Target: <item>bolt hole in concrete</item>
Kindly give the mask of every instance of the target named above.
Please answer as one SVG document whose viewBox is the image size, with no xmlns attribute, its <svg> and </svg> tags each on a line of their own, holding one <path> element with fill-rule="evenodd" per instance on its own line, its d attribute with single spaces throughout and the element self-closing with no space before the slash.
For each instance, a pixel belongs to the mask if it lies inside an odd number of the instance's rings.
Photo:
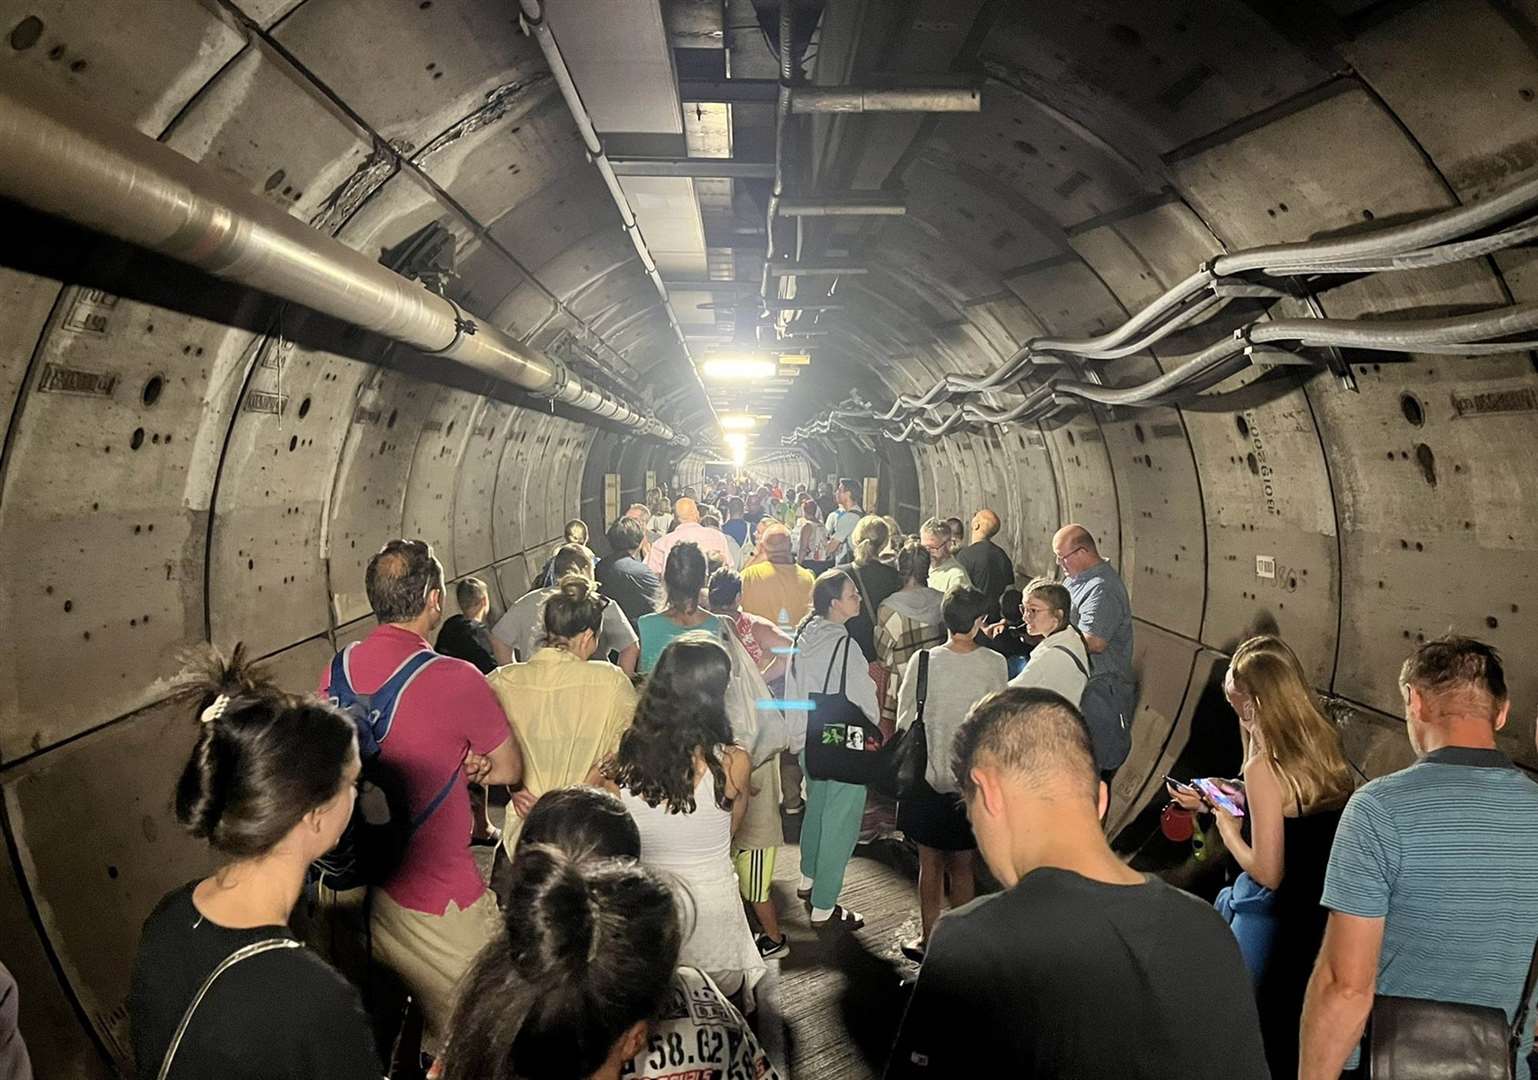
<svg viewBox="0 0 1538 1080">
<path fill-rule="evenodd" d="M 1140 424 L 1135 423 L 1133 426 L 1133 431 L 1136 438 L 1139 443 L 1144 443 L 1146 440 L 1146 436 L 1144 430 Z"/>
<path fill-rule="evenodd" d="M 70 71 L 77 74 L 83 72 L 87 67 L 87 62 L 82 59 L 73 62 L 70 66 Z"/>
<path fill-rule="evenodd" d="M 164 382 L 162 376 L 157 375 L 151 377 L 146 383 L 142 392 L 142 401 L 145 406 L 154 406 L 159 399 L 163 390 Z"/>
<path fill-rule="evenodd" d="M 283 182 L 286 176 L 284 169 L 278 169 L 269 176 L 265 183 L 264 188 L 269 193 L 277 189 Z"/>
<path fill-rule="evenodd" d="M 1499 624 L 1498 618 L 1492 615 L 1493 616 L 1487 616 L 1486 621 L 1487 628 L 1494 629 L 1498 628 Z"/>
<path fill-rule="evenodd" d="M 63 607 L 65 612 L 67 613 L 71 612 L 73 608 L 73 604 L 72 600 L 65 600 Z"/>
<path fill-rule="evenodd" d="M 1250 436 L 1250 428 L 1245 417 L 1241 415 L 1236 415 L 1235 418 L 1237 429 L 1242 438 L 1248 439 Z"/>
<path fill-rule="evenodd" d="M 1259 474 L 1258 460 L 1253 452 L 1246 455 L 1246 462 L 1248 467 L 1252 474 L 1257 475 Z"/>
<path fill-rule="evenodd" d="M 1407 422 L 1417 427 L 1424 425 L 1424 408 L 1417 398 L 1411 393 L 1403 393 L 1400 397 L 1401 410 Z"/>
<path fill-rule="evenodd" d="M 107 874 L 109 878 L 114 880 L 118 878 L 119 874 L 119 870 L 116 866 L 110 865 L 107 868 Z"/>
<path fill-rule="evenodd" d="M 289 444 L 289 451 L 291 452 L 295 450 L 298 444 L 298 440 L 297 436 L 291 436 Z"/>
<path fill-rule="evenodd" d="M 18 51 L 24 51 L 34 46 L 41 37 L 44 27 L 42 20 L 35 16 L 28 16 L 19 22 L 13 29 L 9 38 L 12 48 Z"/>
<path fill-rule="evenodd" d="M 133 433 L 130 439 L 130 449 L 137 450 L 143 445 L 145 437 L 145 432 L 142 427 L 136 429 Z"/>
<path fill-rule="evenodd" d="M 386 422 L 387 429 L 393 429 L 398 417 L 398 410 L 392 410 Z"/>
<path fill-rule="evenodd" d="M 1428 484 L 1434 488 L 1437 484 L 1437 479 L 1435 454 L 1427 444 L 1422 443 L 1415 446 L 1415 456 L 1424 478 Z"/>
</svg>

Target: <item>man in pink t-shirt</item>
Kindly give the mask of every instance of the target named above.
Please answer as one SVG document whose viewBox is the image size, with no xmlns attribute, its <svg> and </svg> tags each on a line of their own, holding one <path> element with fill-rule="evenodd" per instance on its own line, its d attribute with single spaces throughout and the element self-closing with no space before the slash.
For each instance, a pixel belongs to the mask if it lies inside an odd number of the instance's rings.
<svg viewBox="0 0 1538 1080">
<path fill-rule="evenodd" d="M 457 984 L 478 951 L 499 929 L 499 913 L 469 850 L 473 816 L 466 786 L 460 782 L 411 836 L 401 867 L 372 895 L 371 920 L 374 959 L 394 972 L 420 1003 L 425 1019 L 424 1048 L 435 1053 L 446 1033 Z M 420 814 L 462 765 L 465 781 L 511 784 L 522 778 L 521 752 L 498 701 L 482 674 L 466 661 L 444 656 L 422 668 L 400 696 L 389 734 L 381 745 L 380 762 L 400 774 L 413 818 Z M 424 541 L 394 540 L 369 560 L 365 585 L 379 627 L 352 650 L 348 667 L 355 692 L 374 693 L 409 656 L 430 646 L 427 638 L 442 620 L 444 581 L 442 568 Z M 319 686 L 322 695 L 329 691 L 329 664 Z"/>
<path fill-rule="evenodd" d="M 674 545 L 682 541 L 695 542 L 707 557 L 713 552 L 719 554 L 724 565 L 735 567 L 738 553 L 732 550 L 732 546 L 726 535 L 718 529 L 705 527 L 700 522 L 700 512 L 693 498 L 681 498 L 675 504 L 674 515 L 678 525 L 672 531 L 654 543 L 646 558 L 646 565 L 660 577 L 664 574 L 667 555 Z"/>
</svg>

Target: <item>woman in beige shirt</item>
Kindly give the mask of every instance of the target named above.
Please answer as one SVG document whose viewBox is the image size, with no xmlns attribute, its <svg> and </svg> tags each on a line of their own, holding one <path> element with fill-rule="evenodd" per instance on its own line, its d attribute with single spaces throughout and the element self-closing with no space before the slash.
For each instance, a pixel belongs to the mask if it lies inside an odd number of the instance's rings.
<svg viewBox="0 0 1538 1080">
<path fill-rule="evenodd" d="M 565 577 L 545 604 L 542 619 L 545 635 L 543 644 L 527 662 L 501 666 L 487 678 L 503 707 L 524 754 L 524 789 L 514 796 L 503 832 L 503 845 L 509 857 L 515 848 L 524 813 L 544 792 L 577 784 L 599 782 L 597 764 L 616 750 L 622 733 L 630 725 L 637 697 L 629 679 L 616 665 L 593 658 L 607 598 L 595 593 L 593 581 L 578 574 Z"/>
</svg>

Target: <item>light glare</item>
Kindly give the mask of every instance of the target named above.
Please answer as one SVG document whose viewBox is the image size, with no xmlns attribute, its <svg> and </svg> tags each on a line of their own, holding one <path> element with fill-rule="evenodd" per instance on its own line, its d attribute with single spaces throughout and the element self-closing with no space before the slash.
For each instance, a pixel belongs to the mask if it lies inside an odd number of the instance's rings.
<svg viewBox="0 0 1538 1080">
<path fill-rule="evenodd" d="M 774 377 L 777 373 L 777 365 L 769 360 L 746 357 L 716 357 L 706 359 L 703 365 L 703 373 L 708 378 L 718 380 L 760 380 Z"/>
</svg>

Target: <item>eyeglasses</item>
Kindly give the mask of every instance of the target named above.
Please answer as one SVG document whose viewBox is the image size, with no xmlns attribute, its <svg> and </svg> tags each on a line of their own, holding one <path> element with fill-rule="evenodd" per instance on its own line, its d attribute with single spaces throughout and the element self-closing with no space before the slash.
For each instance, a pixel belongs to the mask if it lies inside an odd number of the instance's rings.
<svg viewBox="0 0 1538 1080">
<path fill-rule="evenodd" d="M 1079 545 L 1062 554 L 1055 554 L 1055 562 L 1061 566 L 1066 566 L 1067 561 L 1071 556 L 1077 552 L 1085 549 L 1083 545 Z"/>
</svg>

